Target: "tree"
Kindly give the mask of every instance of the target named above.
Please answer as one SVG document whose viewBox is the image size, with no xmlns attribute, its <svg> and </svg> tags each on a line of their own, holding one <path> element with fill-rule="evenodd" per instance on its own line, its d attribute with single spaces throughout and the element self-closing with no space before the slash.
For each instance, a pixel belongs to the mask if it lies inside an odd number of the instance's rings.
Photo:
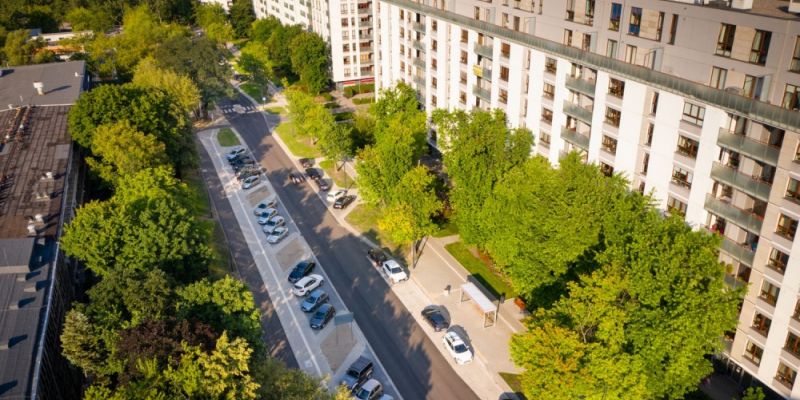
<svg viewBox="0 0 800 400">
<path fill-rule="evenodd" d="M 384 89 L 380 91 L 377 101 L 370 106 L 369 113 L 375 118 L 376 124 L 376 132 L 381 132 L 385 131 L 385 125 L 395 117 L 402 115 L 413 117 L 420 114 L 426 114 L 421 110 L 416 91 L 410 86 L 403 82 L 399 82 L 396 86 Z M 423 120 L 423 125 L 415 127 L 421 130 L 428 129 Z"/>
<path fill-rule="evenodd" d="M 207 37 L 217 43 L 222 44 L 229 42 L 236 36 L 234 29 L 229 22 L 224 10 L 221 5 L 214 3 L 203 3 L 196 6 L 195 18 L 196 22 L 205 32 Z"/>
<path fill-rule="evenodd" d="M 313 97 L 306 92 L 295 88 L 288 88 L 284 93 L 288 103 L 287 107 L 289 116 L 295 123 L 298 126 L 302 126 L 307 118 L 307 116 L 311 109 L 318 105 L 317 104 Z"/>
<path fill-rule="evenodd" d="M 310 399 L 321 400 L 330 399 L 330 395 L 320 381 L 298 369 L 288 368 L 280 361 L 269 357 L 261 357 L 255 355 L 251 372 L 255 380 L 260 386 L 257 391 L 258 398 L 264 400 L 305 400 Z"/>
<path fill-rule="evenodd" d="M 90 157 L 86 159 L 88 165 L 102 178 L 112 184 L 122 175 L 130 175 L 147 168 L 153 168 L 161 166 L 169 166 L 169 162 L 166 156 L 164 144 L 151 135 L 146 135 L 133 129 L 127 120 L 108 125 L 102 125 L 97 128 L 92 140 L 92 153 L 97 157 Z"/>
<path fill-rule="evenodd" d="M 291 53 L 291 46 L 294 38 L 303 32 L 303 28 L 299 25 L 281 26 L 277 29 L 274 29 L 271 33 L 269 38 L 266 43 L 267 49 L 267 54 L 272 63 L 273 67 L 279 75 L 286 75 L 292 72 Z"/>
<path fill-rule="evenodd" d="M 51 62 L 55 59 L 53 52 L 44 48 L 45 44 L 44 40 L 40 38 L 36 39 L 29 39 L 30 31 L 23 29 L 9 32 L 5 39 L 4 52 L 9 65 L 24 65 Z"/>
<path fill-rule="evenodd" d="M 188 113 L 195 109 L 199 106 L 201 97 L 199 90 L 189 77 L 177 73 L 169 69 L 159 68 L 156 62 L 153 58 L 149 57 L 142 60 L 135 68 L 132 83 L 138 87 L 159 89 L 163 90 L 173 97 L 184 111 Z"/>
<path fill-rule="evenodd" d="M 292 70 L 299 78 L 299 83 L 305 87 L 311 94 L 316 94 L 328 86 L 329 78 L 329 53 L 327 43 L 317 34 L 310 32 L 301 32 L 291 40 L 290 57 Z"/>
<path fill-rule="evenodd" d="M 454 218 L 463 240 L 481 246 L 485 241 L 484 230 L 475 223 L 475 216 L 479 214 L 484 207 L 484 203 L 495 185 L 506 171 L 528 158 L 532 144 L 532 134 L 527 129 L 517 129 L 511 130 L 506 127 L 505 115 L 501 110 L 497 109 L 491 112 L 476 110 L 470 113 L 459 110 L 455 111 L 435 110 L 432 117 L 440 138 L 439 142 L 444 151 L 444 163 L 453 185 L 449 197 L 455 213 Z"/>
<path fill-rule="evenodd" d="M 260 43 L 261 44 L 265 44 L 269 39 L 272 33 L 277 30 L 283 28 L 280 20 L 273 15 L 270 15 L 265 18 L 259 19 L 251 24 L 249 36 L 251 41 Z"/>
<path fill-rule="evenodd" d="M 62 349 L 62 353 L 66 359 L 83 370 L 86 376 L 102 374 L 103 372 L 102 364 L 107 356 L 105 349 L 94 327 L 87 316 L 77 309 L 72 309 L 67 314 L 65 319 L 63 331 L 60 338 Z"/>
<path fill-rule="evenodd" d="M 113 27 L 114 23 L 113 17 L 104 9 L 100 7 L 95 6 L 90 8 L 80 7 L 73 8 L 66 14 L 65 19 L 71 24 L 73 31 L 91 30 L 100 36 Z"/>
<path fill-rule="evenodd" d="M 252 25 L 256 18 L 253 9 L 253 5 L 252 1 L 246 0 L 233 0 L 229 12 L 231 23 L 237 38 L 246 38 Z"/>
<path fill-rule="evenodd" d="M 765 396 L 761 388 L 759 387 L 750 387 L 746 389 L 746 390 L 741 400 L 764 400 Z M 733 400 L 736 398 L 732 399 Z"/>
<path fill-rule="evenodd" d="M 385 130 L 395 132 L 396 136 L 382 135 L 378 137 L 375 145 L 365 147 L 359 154 L 356 169 L 358 173 L 358 181 L 361 196 L 367 203 L 387 205 L 390 199 L 390 195 L 403 176 L 413 168 L 420 155 L 420 150 L 418 136 L 414 129 L 413 125 L 408 124 L 400 118 L 394 118 Z"/>
<path fill-rule="evenodd" d="M 265 85 L 272 72 L 271 62 L 266 55 L 266 46 L 262 43 L 251 40 L 242 48 L 236 64 L 240 72 L 248 75 L 251 80 L 261 85 Z"/>
<path fill-rule="evenodd" d="M 334 121 L 334 125 L 329 129 L 324 130 L 318 141 L 318 145 L 323 155 L 327 158 L 337 162 L 341 161 L 343 166 L 347 159 L 352 156 L 353 143 L 352 130 L 350 126 L 342 124 L 336 124 Z M 338 164 L 335 169 L 339 170 L 341 168 Z"/>
</svg>

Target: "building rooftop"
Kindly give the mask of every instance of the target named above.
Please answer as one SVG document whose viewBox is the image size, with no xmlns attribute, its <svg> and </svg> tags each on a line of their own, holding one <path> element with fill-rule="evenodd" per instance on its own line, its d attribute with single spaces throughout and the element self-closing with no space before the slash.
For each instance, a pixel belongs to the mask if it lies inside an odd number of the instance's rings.
<svg viewBox="0 0 800 400">
<path fill-rule="evenodd" d="M 29 105 L 39 106 L 48 105 L 69 105 L 75 102 L 83 88 L 85 65 L 85 61 L 74 61 L 69 62 L 0 68 L 0 109 L 6 109 Z M 39 96 L 33 82 L 41 82 L 43 86 L 43 94 Z"/>
</svg>

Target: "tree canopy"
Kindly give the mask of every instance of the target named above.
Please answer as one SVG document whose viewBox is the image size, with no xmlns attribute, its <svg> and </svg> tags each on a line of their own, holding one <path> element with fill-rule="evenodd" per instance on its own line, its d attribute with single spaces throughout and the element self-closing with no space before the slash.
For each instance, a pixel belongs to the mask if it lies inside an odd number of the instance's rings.
<svg viewBox="0 0 800 400">
<path fill-rule="evenodd" d="M 253 8 L 253 2 L 250 0 L 233 0 L 229 11 L 231 23 L 234 31 L 237 38 L 244 38 L 249 34 L 251 26 L 255 20 L 255 14 Z"/>
<path fill-rule="evenodd" d="M 139 62 L 134 71 L 132 83 L 136 86 L 146 88 L 161 89 L 168 93 L 186 113 L 193 111 L 199 106 L 201 98 L 199 90 L 193 81 L 188 76 L 179 74 L 169 69 L 160 68 L 152 57 L 148 57 Z"/>
<path fill-rule="evenodd" d="M 292 70 L 299 78 L 299 83 L 306 88 L 310 93 L 315 94 L 326 88 L 329 82 L 329 70 L 330 66 L 329 57 L 329 50 L 326 42 L 318 34 L 310 32 L 301 32 L 294 37 L 291 42 L 291 50 L 290 57 Z"/>
</svg>

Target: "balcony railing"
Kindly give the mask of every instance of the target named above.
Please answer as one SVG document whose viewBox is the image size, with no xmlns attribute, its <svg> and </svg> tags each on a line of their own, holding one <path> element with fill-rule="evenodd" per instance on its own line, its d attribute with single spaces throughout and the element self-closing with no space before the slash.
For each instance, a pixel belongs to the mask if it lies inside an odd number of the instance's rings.
<svg viewBox="0 0 800 400">
<path fill-rule="evenodd" d="M 485 89 L 478 86 L 473 86 L 473 93 L 474 95 L 488 101 L 492 100 L 491 99 L 491 93 L 489 89 Z"/>
<path fill-rule="evenodd" d="M 425 24 L 416 22 L 413 22 L 412 25 L 412 29 L 417 32 L 424 33 L 422 34 L 426 33 L 426 29 Z"/>
<path fill-rule="evenodd" d="M 567 127 L 563 127 L 561 131 L 561 135 L 563 139 L 568 141 L 588 151 L 589 147 L 590 139 L 589 137 Z"/>
<path fill-rule="evenodd" d="M 370 28 L 374 25 L 373 24 L 372 20 L 359 20 L 359 28 L 363 29 L 364 28 Z"/>
<path fill-rule="evenodd" d="M 412 77 L 412 81 L 416 84 L 419 86 L 417 87 L 423 88 L 425 87 L 426 81 L 424 76 L 415 75 Z"/>
<path fill-rule="evenodd" d="M 412 47 L 416 49 L 424 52 L 425 50 L 425 46 L 423 42 L 418 40 L 412 40 Z"/>
<path fill-rule="evenodd" d="M 478 77 L 483 79 L 490 80 L 492 79 L 492 73 L 491 69 L 488 68 L 480 65 L 473 65 L 473 73 Z"/>
<path fill-rule="evenodd" d="M 493 47 L 489 45 L 484 45 L 476 43 L 474 45 L 474 52 L 477 54 L 491 59 L 493 56 Z"/>
<path fill-rule="evenodd" d="M 568 76 L 566 80 L 566 86 L 571 89 L 576 91 L 587 95 L 593 97 L 595 96 L 595 81 L 572 77 Z"/>
<path fill-rule="evenodd" d="M 416 57 L 412 60 L 412 64 L 417 67 L 423 69 L 426 67 L 424 59 L 417 57 Z"/>
<path fill-rule="evenodd" d="M 728 129 L 722 128 L 719 133 L 718 140 L 719 145 L 739 152 L 751 158 L 773 165 L 777 165 L 780 151 L 778 147 L 770 145 L 742 135 L 731 133 Z"/>
<path fill-rule="evenodd" d="M 565 102 L 563 109 L 565 113 L 578 119 L 590 125 L 592 121 L 592 111 L 569 102 Z"/>
<path fill-rule="evenodd" d="M 753 265 L 754 252 L 750 246 L 739 244 L 730 239 L 724 236 L 720 248 L 727 253 L 732 257 L 747 265 Z"/>
<path fill-rule="evenodd" d="M 711 176 L 712 178 L 735 188 L 763 201 L 769 201 L 769 194 L 771 190 L 771 185 L 762 181 L 755 179 L 751 176 L 741 173 L 735 169 L 722 165 L 721 163 L 715 162 L 712 167 Z"/>
<path fill-rule="evenodd" d="M 763 217 L 748 211 L 739 208 L 729 203 L 716 198 L 711 195 L 706 195 L 705 208 L 709 211 L 753 233 L 760 234 L 763 223 Z"/>
</svg>

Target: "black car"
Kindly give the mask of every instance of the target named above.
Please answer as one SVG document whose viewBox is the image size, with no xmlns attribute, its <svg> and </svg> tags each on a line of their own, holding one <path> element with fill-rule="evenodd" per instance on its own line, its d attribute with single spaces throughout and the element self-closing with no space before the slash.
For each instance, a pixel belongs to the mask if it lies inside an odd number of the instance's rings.
<svg viewBox="0 0 800 400">
<path fill-rule="evenodd" d="M 449 323 L 444 315 L 441 310 L 436 307 L 430 307 L 422 310 L 421 314 L 436 332 L 448 329 L 449 327 Z"/>
<path fill-rule="evenodd" d="M 244 153 L 241 153 L 231 159 L 228 160 L 230 164 L 234 165 L 240 163 L 242 163 L 248 160 L 249 160 L 253 159 L 248 155 Z"/>
<path fill-rule="evenodd" d="M 310 178 L 314 180 L 319 180 L 323 177 L 322 176 L 318 170 L 314 168 L 306 168 L 305 171 L 306 175 Z"/>
<path fill-rule="evenodd" d="M 354 201 L 356 197 L 355 195 L 344 195 L 346 196 L 339 197 L 334 203 L 333 208 L 336 209 L 344 209 Z"/>
<path fill-rule="evenodd" d="M 299 173 L 290 173 L 289 177 L 291 182 L 295 184 L 297 184 L 301 183 L 305 181 L 305 177 L 303 174 Z"/>
<path fill-rule="evenodd" d="M 314 159 L 308 158 L 301 158 L 299 161 L 301 165 L 304 169 L 311 169 L 314 164 Z"/>
<path fill-rule="evenodd" d="M 310 325 L 312 329 L 323 329 L 330 320 L 334 317 L 335 313 L 335 309 L 330 303 L 326 303 L 319 307 L 310 320 Z"/>
<path fill-rule="evenodd" d="M 343 385 L 352 391 L 354 391 L 373 376 L 374 368 L 373 362 L 367 358 L 362 356 L 357 359 L 348 369 L 341 383 Z"/>
<path fill-rule="evenodd" d="M 307 261 L 302 261 L 296 265 L 290 273 L 288 277 L 288 282 L 294 283 L 312 272 L 316 265 L 315 261 L 305 260 Z"/>
<path fill-rule="evenodd" d="M 315 289 L 304 300 L 301 304 L 301 310 L 305 312 L 311 312 L 313 311 L 323 304 L 327 303 L 329 300 L 329 296 L 324 290 L 320 289 Z"/>
<path fill-rule="evenodd" d="M 367 255 L 371 262 L 377 267 L 379 266 L 389 258 L 386 255 L 382 250 L 378 249 L 370 249 Z"/>
<path fill-rule="evenodd" d="M 236 177 L 237 181 L 241 181 L 251 176 L 259 175 L 260 171 L 259 170 L 250 168 L 251 169 L 243 169 L 237 172 Z"/>
<path fill-rule="evenodd" d="M 329 182 L 326 180 L 322 179 L 318 179 L 314 181 L 318 186 L 320 190 L 325 191 L 330 190 L 331 186 Z"/>
</svg>

